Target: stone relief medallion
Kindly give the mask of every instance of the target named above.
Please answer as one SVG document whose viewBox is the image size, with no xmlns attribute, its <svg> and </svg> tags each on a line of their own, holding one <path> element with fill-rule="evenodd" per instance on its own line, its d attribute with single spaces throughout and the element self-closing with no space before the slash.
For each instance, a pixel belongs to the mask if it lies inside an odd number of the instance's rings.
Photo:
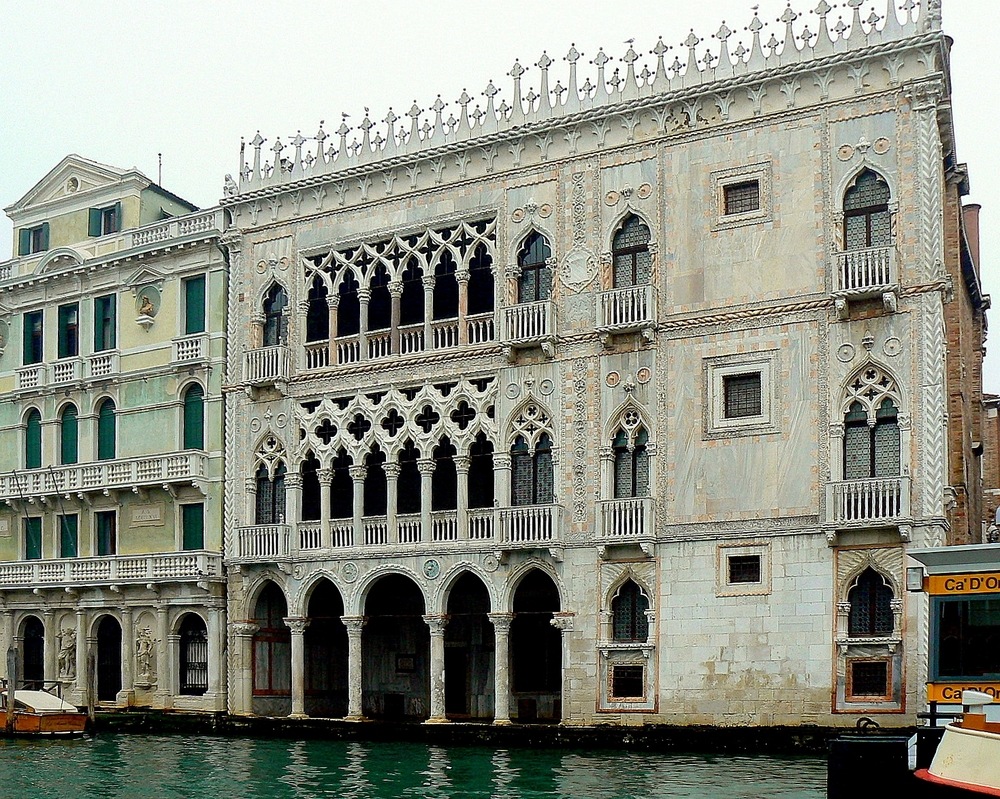
<svg viewBox="0 0 1000 799">
<path fill-rule="evenodd" d="M 561 282 L 569 289 L 573 291 L 581 291 L 589 285 L 598 275 L 597 259 L 593 252 L 581 247 L 576 247 L 568 252 L 563 261 L 560 273 Z"/>
<path fill-rule="evenodd" d="M 511 220 L 515 223 L 521 223 L 525 218 L 525 213 L 523 209 L 517 207 L 511 214 Z"/>
<path fill-rule="evenodd" d="M 432 580 L 437 578 L 440 573 L 440 565 L 438 561 L 434 559 L 429 559 L 424 562 L 422 571 L 425 577 Z"/>
<path fill-rule="evenodd" d="M 519 395 L 521 390 L 519 385 L 512 382 L 507 385 L 505 389 L 505 395 L 510 399 L 516 399 Z"/>
<path fill-rule="evenodd" d="M 262 428 L 262 423 L 259 417 L 253 417 L 250 422 L 250 429 L 252 433 L 258 433 Z"/>
<path fill-rule="evenodd" d="M 844 363 L 850 362 L 855 357 L 855 347 L 849 343 L 843 343 L 837 350 L 837 356 L 838 360 Z"/>
<path fill-rule="evenodd" d="M 6 321 L 0 320 L 0 354 L 2 354 L 8 341 L 9 335 L 9 328 Z"/>
<path fill-rule="evenodd" d="M 614 371 L 608 373 L 605 382 L 608 387 L 613 388 L 617 386 L 621 382 L 621 377 L 619 373 Z"/>
<path fill-rule="evenodd" d="M 608 192 L 605 198 L 605 201 L 608 206 L 613 206 L 617 204 L 620 200 L 620 196 L 619 192 L 613 190 Z"/>
<path fill-rule="evenodd" d="M 636 379 L 639 384 L 644 385 L 650 381 L 651 377 L 651 369 L 647 367 L 642 367 L 636 371 Z"/>
<path fill-rule="evenodd" d="M 872 146 L 874 152 L 879 155 L 883 155 L 890 149 L 891 143 L 889 139 L 885 137 L 881 137 L 876 139 Z"/>
<path fill-rule="evenodd" d="M 854 156 L 854 147 L 849 144 L 843 144 L 838 150 L 837 154 L 839 159 L 843 161 L 848 161 Z"/>
<path fill-rule="evenodd" d="M 483 560 L 483 566 L 486 571 L 491 573 L 496 571 L 499 567 L 499 560 L 495 554 L 487 554 Z"/>
<path fill-rule="evenodd" d="M 266 260 L 260 260 L 256 265 L 256 270 L 259 274 L 263 274 L 267 271 L 268 265 Z"/>
<path fill-rule="evenodd" d="M 541 381 L 539 385 L 539 389 L 540 393 L 544 396 L 548 396 L 552 394 L 554 390 L 554 384 L 552 380 L 546 378 Z"/>
<path fill-rule="evenodd" d="M 652 192 L 652 186 L 648 183 L 644 183 L 639 186 L 636 192 L 637 197 L 640 199 L 646 199 L 651 196 Z"/>
<path fill-rule="evenodd" d="M 547 218 L 551 215 L 552 211 L 552 206 L 548 204 L 542 204 L 537 211 L 538 216 L 542 218 Z"/>
<path fill-rule="evenodd" d="M 341 573 L 345 581 L 352 584 L 358 578 L 359 572 L 358 566 L 352 562 L 346 562 L 341 569 Z"/>
<path fill-rule="evenodd" d="M 287 423 L 287 415 L 283 412 L 276 415 L 275 422 L 278 428 L 284 428 Z"/>
<path fill-rule="evenodd" d="M 294 578 L 300 580 L 305 576 L 306 570 L 305 565 L 301 564 L 296 564 L 293 568 L 292 573 Z"/>
<path fill-rule="evenodd" d="M 884 343 L 883 350 L 886 355 L 890 357 L 898 356 L 902 350 L 902 345 L 901 340 L 897 337 L 889 337 Z"/>
</svg>

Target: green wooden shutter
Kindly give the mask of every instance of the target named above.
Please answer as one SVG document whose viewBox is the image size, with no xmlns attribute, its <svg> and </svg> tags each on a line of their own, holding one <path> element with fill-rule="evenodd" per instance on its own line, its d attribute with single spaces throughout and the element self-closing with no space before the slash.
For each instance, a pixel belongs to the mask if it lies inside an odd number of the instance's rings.
<svg viewBox="0 0 1000 799">
<path fill-rule="evenodd" d="M 24 365 L 28 365 L 34 362 L 33 360 L 32 333 L 32 314 L 27 313 L 22 316 L 22 332 L 23 346 L 22 361 Z"/>
<path fill-rule="evenodd" d="M 58 307 L 58 358 L 72 357 L 78 355 L 78 334 L 79 314 L 77 304 Z"/>
<path fill-rule="evenodd" d="M 19 238 L 18 255 L 26 255 L 30 253 L 31 233 L 30 229 L 21 229 L 19 232 Z"/>
<path fill-rule="evenodd" d="M 32 517 L 24 519 L 25 547 L 25 559 L 30 560 L 42 558 L 42 517 Z"/>
<path fill-rule="evenodd" d="M 69 406 L 62 412 L 61 421 L 60 460 L 63 465 L 77 464 L 78 460 L 78 417 L 76 407 Z"/>
<path fill-rule="evenodd" d="M 122 202 L 116 202 L 114 209 L 114 223 L 113 232 L 119 232 L 123 229 L 122 208 Z"/>
<path fill-rule="evenodd" d="M 112 294 L 94 298 L 94 350 L 98 352 L 116 348 L 116 295 Z"/>
<path fill-rule="evenodd" d="M 47 251 L 49 248 L 49 222 L 44 222 L 41 227 L 41 243 L 39 251 Z"/>
<path fill-rule="evenodd" d="M 88 229 L 88 236 L 95 237 L 102 235 L 102 213 L 100 209 L 91 208 L 89 210 Z"/>
<path fill-rule="evenodd" d="M 185 281 L 185 334 L 203 333 L 205 329 L 205 278 L 202 276 L 189 279 Z"/>
<path fill-rule="evenodd" d="M 78 517 L 74 514 L 58 516 L 60 531 L 60 557 L 65 558 L 74 558 L 78 556 Z"/>
<path fill-rule="evenodd" d="M 100 405 L 98 416 L 98 460 L 104 460 L 114 459 L 116 455 L 115 404 L 109 398 Z"/>
<path fill-rule="evenodd" d="M 29 414 L 26 424 L 25 453 L 25 468 L 32 469 L 41 467 L 41 420 L 40 413 L 36 410 L 32 410 Z"/>
<path fill-rule="evenodd" d="M 184 550 L 199 550 L 204 548 L 204 531 L 203 504 L 182 505 L 182 546 Z"/>
<path fill-rule="evenodd" d="M 185 449 L 204 449 L 204 411 L 203 390 L 200 385 L 191 385 L 184 394 L 183 444 Z"/>
<path fill-rule="evenodd" d="M 105 335 L 105 341 L 108 349 L 113 349 L 117 346 L 116 307 L 116 295 L 112 294 L 104 298 L 106 300 L 105 319 L 106 332 Z"/>
</svg>

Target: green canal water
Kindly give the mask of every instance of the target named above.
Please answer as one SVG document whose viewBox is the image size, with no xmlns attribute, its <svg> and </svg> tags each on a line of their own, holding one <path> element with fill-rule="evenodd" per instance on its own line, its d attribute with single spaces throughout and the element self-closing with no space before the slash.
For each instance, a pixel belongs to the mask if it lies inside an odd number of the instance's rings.
<svg viewBox="0 0 1000 799">
<path fill-rule="evenodd" d="M 821 799 L 825 796 L 825 760 L 819 757 L 719 756 L 598 751 L 448 747 L 406 743 L 372 743 L 130 735 L 102 735 L 92 739 L 45 741 L 0 741 L 0 796 L 4 799 L 204 799 L 307 799 L 314 796 L 359 799 L 418 797 L 430 799 L 522 799 L 546 797 L 569 799 Z"/>
</svg>

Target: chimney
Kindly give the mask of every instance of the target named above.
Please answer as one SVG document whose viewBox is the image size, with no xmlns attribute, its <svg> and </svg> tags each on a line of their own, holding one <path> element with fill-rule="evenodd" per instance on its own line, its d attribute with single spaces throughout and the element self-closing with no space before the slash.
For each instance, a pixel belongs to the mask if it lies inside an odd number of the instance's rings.
<svg viewBox="0 0 1000 799">
<path fill-rule="evenodd" d="M 966 238 L 977 274 L 980 270 L 980 249 L 979 218 L 981 205 L 974 203 L 970 203 L 963 206 L 962 211 Z"/>
</svg>

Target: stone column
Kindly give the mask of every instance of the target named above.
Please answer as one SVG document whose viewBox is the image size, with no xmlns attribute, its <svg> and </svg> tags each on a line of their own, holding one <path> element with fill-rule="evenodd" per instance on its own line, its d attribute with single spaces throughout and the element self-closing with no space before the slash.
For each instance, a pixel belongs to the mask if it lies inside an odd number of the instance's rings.
<svg viewBox="0 0 1000 799">
<path fill-rule="evenodd" d="M 320 488 L 320 500 L 321 548 L 327 550 L 332 547 L 331 526 L 331 493 L 333 470 L 327 466 L 316 470 Z"/>
<path fill-rule="evenodd" d="M 255 310 L 250 317 L 250 343 L 251 349 L 256 349 L 263 346 L 263 336 L 265 316 L 261 310 Z"/>
<path fill-rule="evenodd" d="M 468 326 L 466 320 L 468 313 L 468 287 L 470 279 L 470 270 L 466 267 L 462 267 L 456 271 L 456 280 L 458 284 L 458 342 L 460 346 L 468 343 Z"/>
<path fill-rule="evenodd" d="M 123 607 L 122 612 L 122 634 L 123 638 L 122 649 L 122 691 L 125 695 L 124 700 L 131 705 L 134 694 L 135 660 L 135 638 L 133 613 L 131 607 Z"/>
<path fill-rule="evenodd" d="M 561 684 L 561 698 L 562 714 L 561 723 L 565 724 L 569 721 L 568 716 L 569 709 L 568 696 L 568 684 L 567 675 L 570 664 L 570 634 L 574 628 L 574 614 L 570 612 L 555 612 L 550 622 L 556 629 L 560 630 L 562 647 Z"/>
<path fill-rule="evenodd" d="M 471 461 L 470 455 L 455 455 L 454 460 L 457 477 L 457 497 L 456 510 L 458 539 L 469 539 L 468 493 L 468 478 Z"/>
<path fill-rule="evenodd" d="M 427 351 L 433 349 L 433 336 L 432 331 L 433 309 L 433 291 L 435 286 L 436 280 L 433 275 L 427 276 L 422 277 L 422 282 L 424 289 L 424 350 Z"/>
<path fill-rule="evenodd" d="M 371 290 L 367 287 L 363 287 L 358 290 L 359 306 L 359 360 L 364 361 L 368 359 L 367 333 L 368 327 L 368 308 L 371 294 Z"/>
<path fill-rule="evenodd" d="M 174 671 L 179 670 L 179 661 L 176 669 L 170 659 L 169 648 L 169 630 L 168 607 L 164 604 L 159 604 L 156 609 L 156 626 L 155 659 L 156 693 L 162 706 L 167 707 L 172 705 L 172 700 L 175 693 L 175 681 L 172 676 Z"/>
<path fill-rule="evenodd" d="M 291 708 L 290 718 L 302 718 L 306 717 L 304 705 L 305 683 L 305 666 L 304 633 L 309 624 L 310 619 L 299 617 L 287 617 L 282 620 L 289 627 L 291 634 Z"/>
<path fill-rule="evenodd" d="M 387 519 L 387 539 L 389 543 L 398 543 L 397 505 L 398 493 L 398 478 L 402 468 L 398 462 L 387 462 L 382 466 L 386 477 L 387 499 L 386 515 Z"/>
<path fill-rule="evenodd" d="M 300 338 L 300 342 L 305 343 L 307 335 L 307 322 L 309 306 L 309 300 L 306 298 L 298 301 L 296 308 L 296 321 L 298 334 Z M 307 359 L 305 346 L 299 346 L 294 348 L 297 352 L 298 369 L 302 370 L 306 368 L 306 359 Z"/>
<path fill-rule="evenodd" d="M 169 695 L 168 701 L 172 706 L 174 697 L 180 695 L 180 688 L 181 676 L 180 672 L 181 638 L 179 633 L 167 635 L 166 650 L 166 660 L 164 672 L 158 679 L 163 681 L 165 688 Z"/>
<path fill-rule="evenodd" d="M 421 541 L 428 541 L 432 540 L 431 494 L 432 490 L 432 478 L 435 467 L 435 461 L 431 458 L 419 458 L 416 463 L 421 479 Z"/>
<path fill-rule="evenodd" d="M 245 520 L 244 524 L 247 526 L 252 526 L 256 524 L 256 500 L 257 490 L 256 477 L 250 476 L 245 479 Z"/>
<path fill-rule="evenodd" d="M 224 609 L 220 607 L 208 607 L 207 631 L 208 641 L 208 681 L 207 694 L 211 696 L 216 709 L 222 709 L 220 700 L 224 697 L 225 693 L 224 630 Z"/>
<path fill-rule="evenodd" d="M 338 318 L 339 294 L 327 295 L 327 300 L 329 319 L 328 318 L 329 340 L 329 364 L 332 366 L 338 364 L 338 357 L 336 341 L 338 330 Z"/>
<path fill-rule="evenodd" d="M 400 333 L 399 329 L 401 316 L 401 298 L 403 290 L 402 281 L 394 280 L 388 284 L 388 289 L 391 301 L 391 321 L 390 325 L 391 347 L 391 353 L 395 355 L 400 353 Z"/>
<path fill-rule="evenodd" d="M 362 684 L 363 677 L 362 660 L 363 656 L 362 647 L 362 631 L 366 621 L 365 616 L 344 616 L 340 618 L 346 626 L 348 638 L 348 711 L 347 720 L 356 721 L 361 721 L 365 720 L 362 703 Z"/>
<path fill-rule="evenodd" d="M 495 674 L 494 701 L 494 725 L 507 725 L 511 724 L 509 712 L 510 690 L 509 651 L 509 639 L 510 629 L 513 618 L 513 613 L 489 613 L 488 617 L 494 627 L 495 637 L 494 670 Z"/>
<path fill-rule="evenodd" d="M 494 453 L 494 476 L 495 482 L 494 505 L 501 508 L 513 505 L 512 499 L 511 480 L 511 455 L 507 452 Z M 502 529 L 500 515 L 498 512 L 494 518 L 494 536 L 497 541 L 501 541 L 501 535 L 507 534 Z"/>
<path fill-rule="evenodd" d="M 361 546 L 364 542 L 362 517 L 364 505 L 364 482 L 368 470 L 363 466 L 353 465 L 348 468 L 353 484 L 353 528 L 354 546 Z"/>
<path fill-rule="evenodd" d="M 423 618 L 430 630 L 430 715 L 425 723 L 444 723 L 448 721 L 445 714 L 445 678 L 444 631 L 449 619 L 446 615 L 424 615 Z"/>
<path fill-rule="evenodd" d="M 46 682 L 58 680 L 57 660 L 58 650 L 58 631 L 56 627 L 54 611 L 50 608 L 43 611 L 44 641 L 43 678 Z M 23 662 L 23 644 L 22 646 L 22 664 Z"/>
<path fill-rule="evenodd" d="M 233 650 L 231 654 L 231 667 L 233 678 L 232 690 L 230 694 L 231 712 L 237 715 L 248 715 L 252 714 L 253 637 L 259 629 L 259 625 L 249 622 L 236 622 L 229 625 L 233 640 Z"/>
<path fill-rule="evenodd" d="M 13 615 L 11 611 L 0 605 L 0 675 L 9 678 L 7 671 L 7 652 L 13 645 Z"/>
<path fill-rule="evenodd" d="M 601 464 L 600 479 L 600 499 L 605 500 L 614 498 L 614 449 L 609 446 L 602 446 L 599 451 Z"/>
<path fill-rule="evenodd" d="M 289 525 L 290 535 L 290 551 L 294 553 L 300 549 L 301 543 L 298 529 L 301 519 L 300 509 L 301 505 L 302 481 L 301 473 L 295 472 L 290 472 L 285 475 L 284 481 L 285 489 L 285 523 Z"/>
</svg>

